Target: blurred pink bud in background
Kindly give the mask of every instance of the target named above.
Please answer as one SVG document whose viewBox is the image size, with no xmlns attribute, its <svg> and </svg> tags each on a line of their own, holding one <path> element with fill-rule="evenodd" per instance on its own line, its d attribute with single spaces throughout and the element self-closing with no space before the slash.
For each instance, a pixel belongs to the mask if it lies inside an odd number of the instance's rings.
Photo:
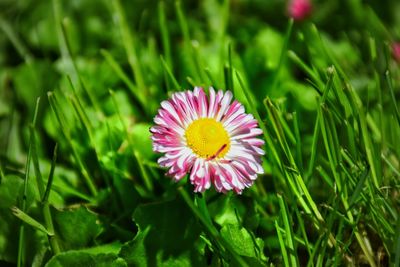
<svg viewBox="0 0 400 267">
<path fill-rule="evenodd" d="M 400 42 L 395 42 L 393 43 L 392 44 L 392 55 L 394 59 L 398 62 L 400 62 Z"/>
<path fill-rule="evenodd" d="M 311 14 L 312 10 L 312 4 L 310 0 L 290 0 L 288 6 L 288 13 L 290 17 L 297 21 L 299 21 L 303 20 L 309 16 Z"/>
</svg>

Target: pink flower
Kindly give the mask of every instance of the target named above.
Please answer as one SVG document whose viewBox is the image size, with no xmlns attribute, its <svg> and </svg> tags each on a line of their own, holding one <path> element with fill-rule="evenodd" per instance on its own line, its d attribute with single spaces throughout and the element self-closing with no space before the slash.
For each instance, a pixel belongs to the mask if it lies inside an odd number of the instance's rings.
<svg viewBox="0 0 400 267">
<path fill-rule="evenodd" d="M 398 62 L 400 62 L 400 42 L 395 42 L 393 43 L 392 44 L 392 55 L 394 59 Z"/>
<path fill-rule="evenodd" d="M 290 0 L 289 4 L 288 5 L 288 10 L 289 16 L 293 18 L 294 20 L 299 21 L 303 20 L 311 14 L 312 8 L 312 4 L 310 0 Z"/>
<path fill-rule="evenodd" d="M 252 115 L 246 114 L 243 105 L 235 100 L 231 103 L 233 95 L 230 91 L 224 92 L 220 90 L 216 92 L 210 86 L 208 98 L 202 88 L 195 87 L 193 91 L 178 92 L 173 94 L 171 99 L 162 102 L 154 121 L 156 125 L 151 128 L 153 144 L 153 151 L 166 154 L 157 160 L 160 166 L 168 168 L 167 175 L 178 181 L 183 178 L 186 174 L 190 173 L 190 180 L 194 187 L 194 192 L 203 192 L 213 184 L 217 192 L 226 192 L 233 189 L 239 195 L 245 187 L 249 187 L 253 184 L 258 174 L 262 174 L 261 157 L 265 152 L 261 149 L 265 141 L 255 137 L 263 133 Z"/>
</svg>

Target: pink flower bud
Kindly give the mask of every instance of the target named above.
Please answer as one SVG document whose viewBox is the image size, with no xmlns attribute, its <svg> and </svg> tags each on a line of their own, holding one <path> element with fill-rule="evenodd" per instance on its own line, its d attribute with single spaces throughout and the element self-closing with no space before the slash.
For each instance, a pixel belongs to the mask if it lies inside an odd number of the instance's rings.
<svg viewBox="0 0 400 267">
<path fill-rule="evenodd" d="M 392 55 L 394 59 L 398 62 L 400 62 L 400 42 L 394 42 L 391 47 L 392 49 Z"/>
<path fill-rule="evenodd" d="M 290 17 L 297 21 L 299 21 L 303 20 L 309 16 L 311 14 L 312 10 L 312 4 L 310 0 L 290 0 L 288 6 L 288 13 Z"/>
</svg>

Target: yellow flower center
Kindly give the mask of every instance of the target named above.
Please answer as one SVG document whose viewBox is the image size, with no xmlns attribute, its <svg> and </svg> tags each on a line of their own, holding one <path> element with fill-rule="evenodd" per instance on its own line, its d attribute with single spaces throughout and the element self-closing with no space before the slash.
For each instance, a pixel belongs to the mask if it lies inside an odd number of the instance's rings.
<svg viewBox="0 0 400 267">
<path fill-rule="evenodd" d="M 230 145 L 230 140 L 227 132 L 223 127 L 222 123 L 210 118 L 202 118 L 192 122 L 187 128 L 185 132 L 186 141 L 188 146 L 200 157 L 208 159 L 221 158 L 229 151 Z"/>
</svg>

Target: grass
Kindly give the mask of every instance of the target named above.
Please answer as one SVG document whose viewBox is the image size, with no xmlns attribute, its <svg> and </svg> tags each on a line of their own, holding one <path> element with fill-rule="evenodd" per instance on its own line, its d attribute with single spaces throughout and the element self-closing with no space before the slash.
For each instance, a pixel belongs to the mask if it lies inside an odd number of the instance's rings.
<svg viewBox="0 0 400 267">
<path fill-rule="evenodd" d="M 399 64 L 391 54 L 390 46 L 400 35 L 396 26 L 399 3 L 391 0 L 381 4 L 350 1 L 342 6 L 315 0 L 312 16 L 301 22 L 286 18 L 284 2 L 219 1 L 207 0 L 200 3 L 181 1 L 135 1 L 96 2 L 89 0 L 68 2 L 53 0 L 51 6 L 45 1 L 13 3 L 6 1 L 0 19 L 0 46 L 4 52 L 0 54 L 0 196 L 0 265 L 28 266 L 303 266 L 400 266 L 400 161 Z M 241 195 L 216 193 L 213 189 L 203 194 L 195 194 L 188 178 L 175 184 L 156 163 L 159 156 L 152 151 L 149 128 L 161 102 L 177 91 L 191 89 L 194 85 L 232 90 L 234 95 L 259 122 L 265 142 L 264 174 Z"/>
</svg>

